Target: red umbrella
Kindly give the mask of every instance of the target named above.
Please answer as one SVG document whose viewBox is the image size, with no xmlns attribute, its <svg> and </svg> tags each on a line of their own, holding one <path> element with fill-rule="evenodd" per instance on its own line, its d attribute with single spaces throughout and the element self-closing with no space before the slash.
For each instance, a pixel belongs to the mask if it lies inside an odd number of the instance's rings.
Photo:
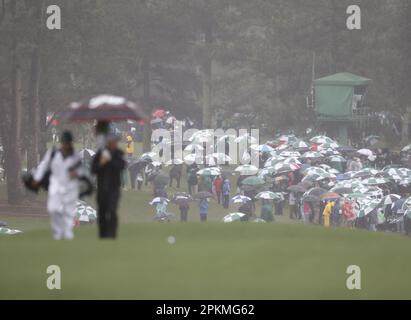
<svg viewBox="0 0 411 320">
<path fill-rule="evenodd" d="M 156 110 L 152 113 L 152 117 L 155 118 L 163 118 L 165 116 L 166 112 L 166 111 L 162 109 L 158 109 Z"/>
<path fill-rule="evenodd" d="M 71 103 L 68 109 L 59 114 L 58 119 L 67 122 L 88 122 L 96 120 L 101 121 L 117 121 L 134 120 L 136 121 L 147 120 L 140 107 L 134 103 L 122 97 L 106 95 L 100 95 L 80 103 L 77 102 Z"/>
</svg>

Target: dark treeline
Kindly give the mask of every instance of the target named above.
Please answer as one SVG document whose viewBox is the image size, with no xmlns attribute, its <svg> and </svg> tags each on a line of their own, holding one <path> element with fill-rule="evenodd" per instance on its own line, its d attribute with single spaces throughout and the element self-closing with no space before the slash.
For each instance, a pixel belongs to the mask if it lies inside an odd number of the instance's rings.
<svg viewBox="0 0 411 320">
<path fill-rule="evenodd" d="M 410 0 L 356 0 L 362 11 L 362 30 L 350 31 L 346 29 L 347 9 L 352 0 L 87 0 L 0 0 L 0 133 L 5 155 L 9 202 L 20 203 L 22 191 L 19 180 L 22 164 L 27 161 L 27 168 L 35 165 L 46 144 L 45 114 L 65 107 L 69 102 L 102 93 L 122 95 L 139 102 L 149 114 L 151 109 L 160 106 L 166 107 L 178 117 L 189 116 L 196 119 L 206 127 L 214 127 L 216 114 L 228 120 L 236 113 L 246 114 L 248 123 L 261 127 L 282 128 L 305 126 L 312 121 L 312 111 L 306 108 L 307 97 L 310 93 L 312 76 L 318 77 L 341 71 L 352 72 L 373 79 L 368 95 L 368 103 L 371 108 L 400 115 L 410 106 L 411 94 L 409 76 L 411 72 L 410 52 L 411 4 Z M 46 26 L 46 7 L 53 4 L 60 6 L 62 15 L 62 30 L 48 30 Z"/>
</svg>

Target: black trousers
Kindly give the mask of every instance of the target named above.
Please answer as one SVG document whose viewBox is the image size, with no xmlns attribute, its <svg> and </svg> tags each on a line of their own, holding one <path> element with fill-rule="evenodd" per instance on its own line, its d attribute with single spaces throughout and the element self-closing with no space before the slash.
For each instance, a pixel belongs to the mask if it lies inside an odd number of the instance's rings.
<svg viewBox="0 0 411 320">
<path fill-rule="evenodd" d="M 227 209 L 228 207 L 229 209 L 229 197 L 231 196 L 227 195 L 223 195 L 223 207 Z"/>
<path fill-rule="evenodd" d="M 120 190 L 115 190 L 105 193 L 99 193 L 97 197 L 98 207 L 98 218 L 99 234 L 100 238 L 116 238 L 118 222 L 117 209 L 120 196 Z"/>
</svg>

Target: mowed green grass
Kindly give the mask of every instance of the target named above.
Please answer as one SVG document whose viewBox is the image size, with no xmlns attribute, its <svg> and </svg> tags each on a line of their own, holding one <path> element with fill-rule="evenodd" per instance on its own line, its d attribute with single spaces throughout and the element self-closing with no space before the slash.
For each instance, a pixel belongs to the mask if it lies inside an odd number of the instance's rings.
<svg viewBox="0 0 411 320">
<path fill-rule="evenodd" d="M 97 239 L 95 225 L 76 227 L 76 238 L 72 241 L 52 241 L 45 221 L 41 222 L 34 228 L 20 235 L 0 238 L 0 299 L 7 299 L 178 299 L 411 299 L 411 240 L 399 235 L 343 229 L 325 229 L 321 227 L 281 223 L 274 224 L 242 223 L 225 224 L 216 222 L 204 224 L 194 222 L 185 224 L 177 223 L 134 223 L 121 225 L 119 237 L 116 241 L 102 241 Z M 62 276 L 62 290 L 48 290 L 46 286 L 46 268 L 50 265 L 60 265 Z M 346 268 L 350 265 L 358 265 L 361 269 L 361 290 L 351 291 L 346 288 Z M 172 245 L 166 240 L 172 235 L 177 241 Z"/>
</svg>

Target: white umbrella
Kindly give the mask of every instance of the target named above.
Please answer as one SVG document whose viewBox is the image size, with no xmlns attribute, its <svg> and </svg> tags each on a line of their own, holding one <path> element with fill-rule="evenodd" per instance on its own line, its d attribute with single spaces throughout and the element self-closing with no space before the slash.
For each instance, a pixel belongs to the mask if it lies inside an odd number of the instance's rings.
<svg viewBox="0 0 411 320">
<path fill-rule="evenodd" d="M 242 175 L 253 175 L 257 174 L 258 170 L 259 169 L 255 166 L 251 165 L 243 165 L 239 166 L 233 171 L 238 172 Z"/>
<path fill-rule="evenodd" d="M 14 235 L 20 233 L 22 233 L 22 231 L 20 230 L 7 228 L 5 227 L 0 227 L 0 235 Z"/>
<path fill-rule="evenodd" d="M 367 149 L 361 149 L 357 151 L 357 153 L 368 157 L 373 155 L 373 152 L 371 150 Z"/>
</svg>

